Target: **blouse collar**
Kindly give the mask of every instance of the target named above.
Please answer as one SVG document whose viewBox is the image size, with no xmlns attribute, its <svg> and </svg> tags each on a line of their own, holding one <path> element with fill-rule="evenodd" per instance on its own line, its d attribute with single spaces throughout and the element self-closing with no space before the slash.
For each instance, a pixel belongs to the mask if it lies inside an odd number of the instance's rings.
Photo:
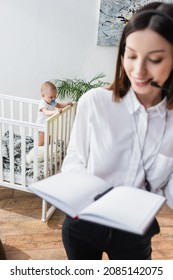
<svg viewBox="0 0 173 280">
<path fill-rule="evenodd" d="M 164 118 L 166 114 L 166 97 L 159 103 L 158 104 L 147 109 L 146 110 L 142 104 L 141 104 L 137 98 L 135 93 L 134 92 L 132 88 L 130 88 L 130 89 L 126 95 L 123 99 L 127 108 L 129 112 L 129 114 L 132 114 L 139 110 L 147 112 L 150 116 L 155 116 L 156 114 L 160 116 L 162 118 Z"/>
</svg>

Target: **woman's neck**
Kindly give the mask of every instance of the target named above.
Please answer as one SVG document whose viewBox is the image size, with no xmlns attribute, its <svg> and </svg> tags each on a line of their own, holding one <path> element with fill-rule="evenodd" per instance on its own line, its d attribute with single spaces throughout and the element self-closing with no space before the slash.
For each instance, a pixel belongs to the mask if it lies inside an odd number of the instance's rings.
<svg viewBox="0 0 173 280">
<path fill-rule="evenodd" d="M 150 107 L 154 106 L 160 103 L 162 99 L 161 91 L 160 93 L 154 96 L 149 95 L 145 95 L 137 94 L 136 95 L 139 101 L 146 109 Z"/>
</svg>

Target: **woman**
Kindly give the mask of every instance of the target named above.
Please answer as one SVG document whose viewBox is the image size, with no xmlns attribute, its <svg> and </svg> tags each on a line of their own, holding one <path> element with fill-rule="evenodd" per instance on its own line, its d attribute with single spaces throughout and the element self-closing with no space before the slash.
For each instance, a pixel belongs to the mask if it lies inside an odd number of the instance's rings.
<svg viewBox="0 0 173 280">
<path fill-rule="evenodd" d="M 93 89 L 85 94 L 79 101 L 77 114 L 67 154 L 63 166 L 63 172 L 76 169 L 80 172 L 88 172 L 106 180 L 114 186 L 126 185 L 165 195 L 169 205 L 173 208 L 173 142 L 172 138 L 173 132 L 173 40 L 172 32 L 173 28 L 173 5 L 159 2 L 154 2 L 143 7 L 132 17 L 124 29 L 120 43 L 115 80 L 108 89 L 103 88 Z M 67 216 L 63 226 L 63 242 L 69 259 L 101 259 L 103 251 L 108 254 L 109 259 L 127 259 L 131 260 L 138 259 L 150 260 L 152 251 L 151 238 L 159 232 L 159 226 L 156 219 L 143 237 L 138 235 L 84 221 L 74 220 Z"/>
</svg>

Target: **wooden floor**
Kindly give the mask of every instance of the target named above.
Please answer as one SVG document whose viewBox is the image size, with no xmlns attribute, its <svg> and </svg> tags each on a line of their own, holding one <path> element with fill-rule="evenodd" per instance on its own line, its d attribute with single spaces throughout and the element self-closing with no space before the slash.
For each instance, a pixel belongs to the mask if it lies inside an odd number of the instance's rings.
<svg viewBox="0 0 173 280">
<path fill-rule="evenodd" d="M 5 252 L 8 260 L 26 260 L 30 259 L 35 260 L 62 260 L 67 259 L 65 251 L 62 244 L 61 235 L 62 224 L 64 219 L 64 214 L 58 210 L 57 210 L 47 223 L 42 223 L 40 219 L 41 217 L 41 199 L 32 194 L 18 191 L 2 187 L 0 187 L 0 237 L 4 246 Z M 161 227 L 161 233 L 153 238 L 153 259 L 162 260 L 162 259 L 166 260 L 170 259 L 173 260 L 173 211 L 168 208 L 165 205 L 157 217 Z M 102 258 L 107 259 L 106 254 Z"/>
</svg>

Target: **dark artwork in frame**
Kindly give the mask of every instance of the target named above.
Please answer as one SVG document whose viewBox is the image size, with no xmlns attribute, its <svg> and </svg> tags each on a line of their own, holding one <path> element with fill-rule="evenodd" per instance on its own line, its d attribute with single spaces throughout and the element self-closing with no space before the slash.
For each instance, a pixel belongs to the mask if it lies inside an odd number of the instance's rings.
<svg viewBox="0 0 173 280">
<path fill-rule="evenodd" d="M 97 45 L 104 46 L 118 46 L 122 31 L 124 27 L 128 22 L 129 19 L 138 9 L 146 4 L 156 1 L 146 0 L 124 0 L 126 1 L 118 0 L 101 0 L 100 7 L 99 21 L 98 30 Z M 166 0 L 163 2 L 172 3 L 173 3 L 173 1 Z"/>
</svg>

